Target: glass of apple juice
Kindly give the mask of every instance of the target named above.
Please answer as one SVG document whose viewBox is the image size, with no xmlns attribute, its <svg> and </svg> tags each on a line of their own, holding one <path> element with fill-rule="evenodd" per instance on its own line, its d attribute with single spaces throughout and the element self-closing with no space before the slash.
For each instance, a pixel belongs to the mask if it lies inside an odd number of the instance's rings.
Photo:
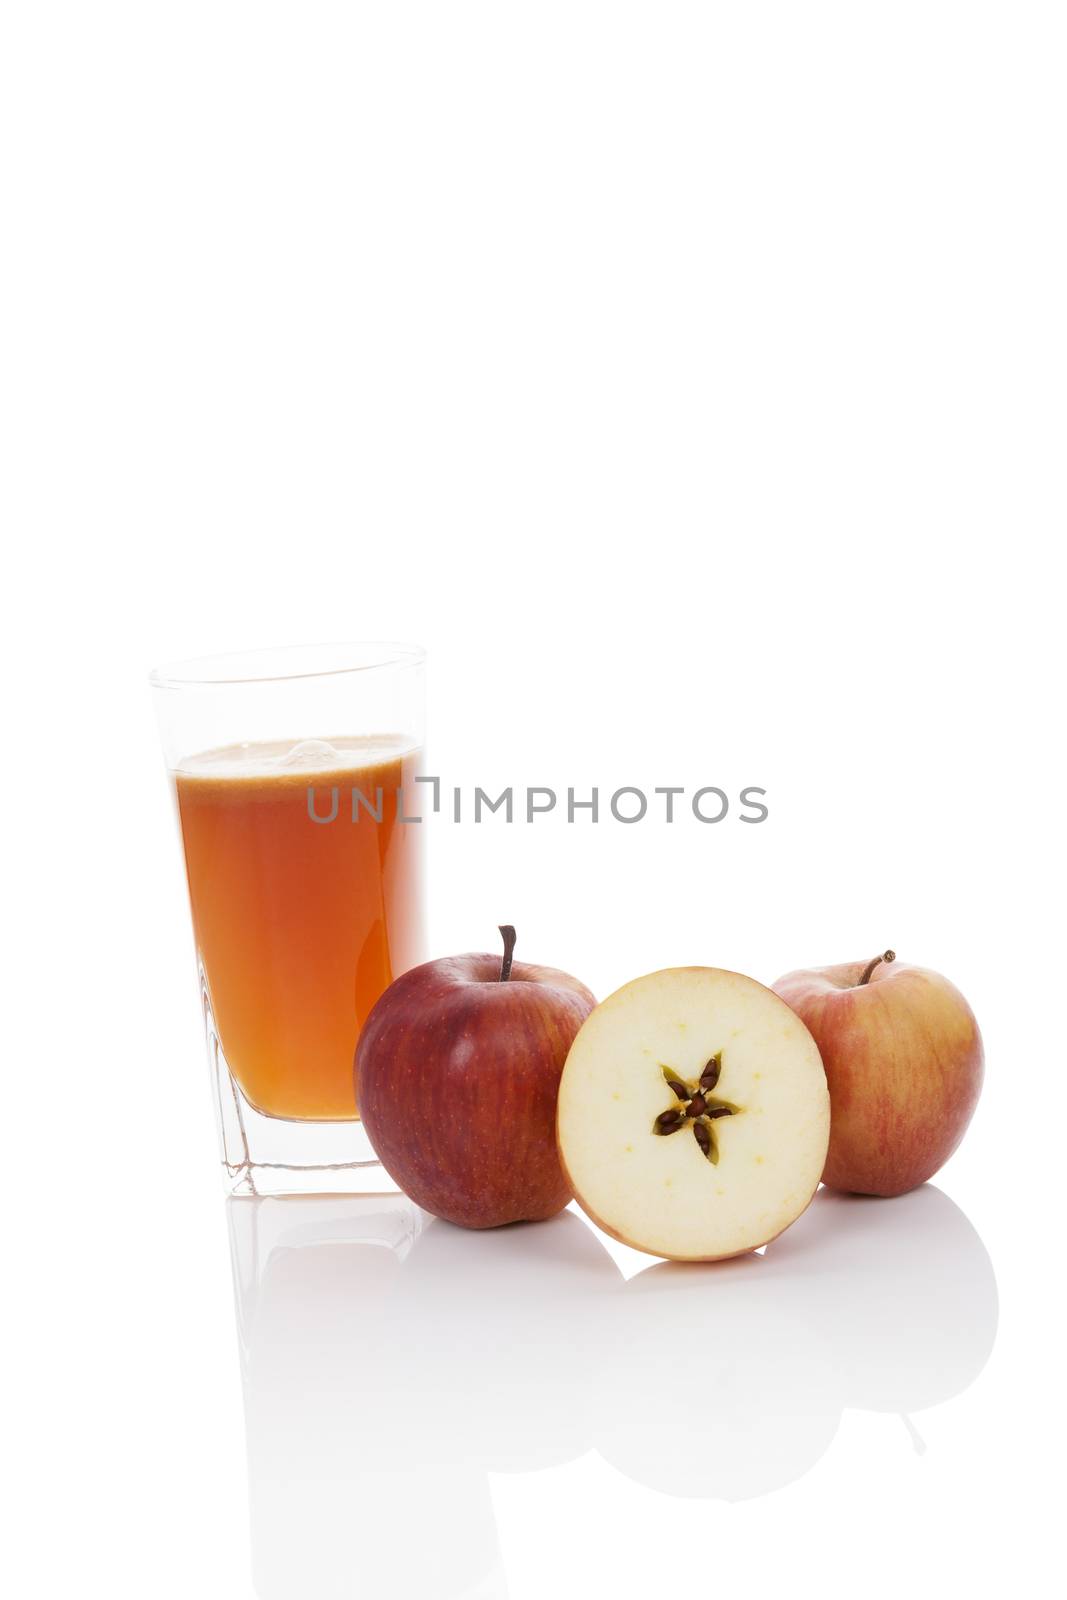
<svg viewBox="0 0 1067 1600">
<path fill-rule="evenodd" d="M 181 831 L 222 1163 L 229 1191 L 240 1194 L 371 1192 L 395 1188 L 377 1162 L 360 1122 L 352 1076 L 359 1028 L 381 993 L 395 977 L 423 959 L 421 833 L 416 786 L 424 734 L 424 656 L 419 648 L 392 643 L 288 648 L 185 662 L 155 670 L 150 679 Z"/>
</svg>

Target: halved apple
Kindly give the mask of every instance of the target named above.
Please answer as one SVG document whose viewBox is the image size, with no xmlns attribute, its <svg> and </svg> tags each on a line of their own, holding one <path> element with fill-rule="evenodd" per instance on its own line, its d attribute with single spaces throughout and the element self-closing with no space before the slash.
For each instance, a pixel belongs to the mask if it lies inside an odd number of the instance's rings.
<svg viewBox="0 0 1067 1600">
<path fill-rule="evenodd" d="M 829 1140 L 829 1099 L 820 1054 L 811 1035 L 793 1011 L 770 990 L 750 978 L 717 968 L 666 969 L 635 980 L 610 996 L 588 1016 L 571 1046 L 560 1082 L 556 1131 L 562 1163 L 580 1205 L 597 1225 L 622 1242 L 649 1253 L 680 1260 L 717 1260 L 759 1248 L 787 1228 L 805 1210 L 819 1184 Z"/>
</svg>

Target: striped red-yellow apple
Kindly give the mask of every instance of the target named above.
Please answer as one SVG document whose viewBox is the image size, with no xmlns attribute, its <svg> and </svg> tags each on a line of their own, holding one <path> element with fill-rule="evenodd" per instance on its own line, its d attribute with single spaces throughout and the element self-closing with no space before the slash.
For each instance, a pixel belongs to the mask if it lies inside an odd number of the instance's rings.
<svg viewBox="0 0 1067 1600">
<path fill-rule="evenodd" d="M 772 985 L 810 1029 L 822 1056 L 831 1099 L 830 1143 L 822 1182 L 832 1189 L 882 1196 L 900 1195 L 931 1178 L 959 1145 L 976 1106 L 983 1078 L 983 1046 L 976 1020 L 964 996 L 945 978 L 934 971 L 896 961 L 894 951 L 870 960 L 791 972 Z"/>
</svg>

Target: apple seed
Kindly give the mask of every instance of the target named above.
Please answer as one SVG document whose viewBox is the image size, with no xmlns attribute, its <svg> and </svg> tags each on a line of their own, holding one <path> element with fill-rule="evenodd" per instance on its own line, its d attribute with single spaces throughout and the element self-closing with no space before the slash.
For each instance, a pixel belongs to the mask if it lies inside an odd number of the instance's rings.
<svg viewBox="0 0 1067 1600">
<path fill-rule="evenodd" d="M 720 1075 L 722 1052 L 720 1051 L 709 1060 L 702 1073 L 699 1081 L 700 1089 L 707 1091 L 711 1091 L 715 1089 Z"/>
</svg>

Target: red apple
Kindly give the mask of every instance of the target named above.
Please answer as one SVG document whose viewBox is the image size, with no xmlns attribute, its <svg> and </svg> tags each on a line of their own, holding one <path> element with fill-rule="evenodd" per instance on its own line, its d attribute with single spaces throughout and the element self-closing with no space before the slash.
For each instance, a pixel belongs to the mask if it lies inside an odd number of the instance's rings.
<svg viewBox="0 0 1067 1600">
<path fill-rule="evenodd" d="M 891 950 L 875 959 L 788 973 L 772 986 L 802 1019 L 820 1047 L 830 1094 L 831 1120 L 829 1150 L 821 1181 L 832 1189 L 881 1196 L 898 1196 L 931 1178 L 959 1145 L 977 1103 L 983 1076 L 983 1046 L 975 1018 L 962 994 L 939 973 L 897 962 Z"/>
<path fill-rule="evenodd" d="M 564 1209 L 572 1194 L 557 1153 L 555 1130 L 558 1083 L 572 1041 L 596 1000 L 582 983 L 555 968 L 512 962 L 515 929 L 504 927 L 505 959 L 485 954 L 470 954 L 428 962 L 403 974 L 382 995 L 364 1025 L 357 1048 L 355 1067 L 357 1104 L 371 1144 L 388 1174 L 419 1206 L 448 1221 L 472 1228 L 487 1228 L 522 1220 L 543 1220 Z"/>
</svg>

